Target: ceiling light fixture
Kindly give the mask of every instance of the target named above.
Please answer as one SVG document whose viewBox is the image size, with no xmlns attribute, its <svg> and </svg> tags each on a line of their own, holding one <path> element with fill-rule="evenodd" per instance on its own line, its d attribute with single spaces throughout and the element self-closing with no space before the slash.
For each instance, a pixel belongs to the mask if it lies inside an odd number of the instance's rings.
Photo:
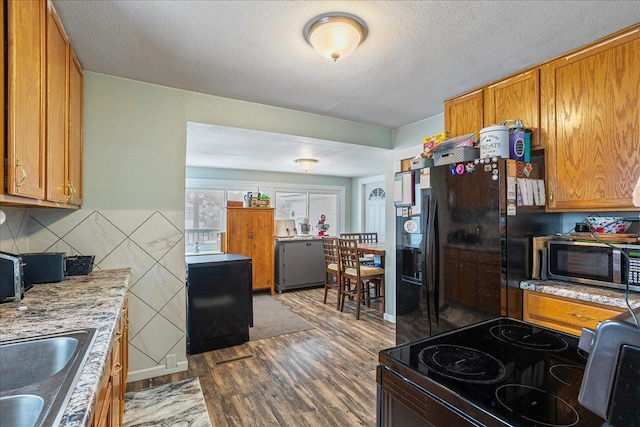
<svg viewBox="0 0 640 427">
<path fill-rule="evenodd" d="M 296 166 L 305 172 L 314 168 L 318 162 L 318 160 L 314 159 L 308 159 L 302 158 L 304 159 L 297 159 L 295 160 Z"/>
<path fill-rule="evenodd" d="M 316 17 L 307 23 L 303 31 L 304 36 L 307 42 L 321 55 L 334 61 L 344 58 L 353 53 L 359 44 L 366 38 L 368 30 L 365 22 L 355 15 L 344 13 L 328 13 Z"/>
</svg>

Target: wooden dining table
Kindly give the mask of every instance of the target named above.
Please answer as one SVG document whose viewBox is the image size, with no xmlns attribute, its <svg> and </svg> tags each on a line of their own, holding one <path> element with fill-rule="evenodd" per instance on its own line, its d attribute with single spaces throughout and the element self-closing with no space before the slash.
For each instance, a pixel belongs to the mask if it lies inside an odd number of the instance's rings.
<svg viewBox="0 0 640 427">
<path fill-rule="evenodd" d="M 358 243 L 358 251 L 363 254 L 369 254 L 373 255 L 380 256 L 380 264 L 383 269 L 385 265 L 385 242 L 376 242 L 374 243 Z"/>
</svg>

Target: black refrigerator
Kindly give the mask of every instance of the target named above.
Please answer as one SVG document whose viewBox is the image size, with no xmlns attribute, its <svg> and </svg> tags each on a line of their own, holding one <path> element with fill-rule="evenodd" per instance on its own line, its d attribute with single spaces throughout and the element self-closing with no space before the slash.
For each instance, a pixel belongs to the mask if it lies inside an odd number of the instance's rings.
<svg viewBox="0 0 640 427">
<path fill-rule="evenodd" d="M 396 210 L 396 343 L 401 344 L 438 334 L 502 315 L 522 320 L 522 293 L 519 287 L 520 280 L 531 278 L 532 236 L 553 234 L 559 232 L 561 223 L 560 214 L 546 214 L 543 206 L 518 206 L 517 178 L 526 170 L 533 176 L 544 176 L 541 160 L 524 170 L 512 160 L 494 158 L 435 167 L 409 172 L 415 174 L 414 202 L 412 206 L 398 206 Z"/>
<path fill-rule="evenodd" d="M 241 344 L 249 340 L 249 327 L 253 326 L 252 291 L 252 258 L 234 254 L 216 254 L 186 257 L 187 277 L 187 352 L 194 354 Z"/>
</svg>

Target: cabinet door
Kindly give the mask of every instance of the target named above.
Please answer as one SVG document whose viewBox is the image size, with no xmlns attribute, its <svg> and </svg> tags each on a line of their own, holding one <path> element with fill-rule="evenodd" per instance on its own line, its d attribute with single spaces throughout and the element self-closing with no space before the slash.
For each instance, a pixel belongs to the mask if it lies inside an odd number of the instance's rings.
<svg viewBox="0 0 640 427">
<path fill-rule="evenodd" d="M 325 277 L 325 272 L 324 251 L 322 241 L 314 241 L 308 243 L 308 283 L 324 283 Z"/>
<path fill-rule="evenodd" d="M 483 127 L 483 90 L 477 90 L 477 91 L 448 100 L 444 102 L 444 113 L 445 131 L 449 132 L 451 137 L 463 135 L 475 132 L 477 140 L 480 131 Z"/>
<path fill-rule="evenodd" d="M 111 409 L 112 427 L 118 427 L 122 426 L 122 417 L 124 409 L 123 403 L 121 399 L 125 385 L 123 381 L 122 347 L 123 327 L 122 314 L 117 324 L 116 334 L 112 348 L 112 383 L 113 385 L 111 399 Z"/>
<path fill-rule="evenodd" d="M 297 242 L 288 242 L 284 243 L 283 265 L 281 266 L 284 270 L 284 287 L 288 289 L 295 286 L 307 283 L 308 279 L 308 242 L 301 241 Z"/>
<path fill-rule="evenodd" d="M 542 69 L 542 114 L 546 115 L 549 133 L 545 142 L 548 195 L 548 209 L 555 211 L 601 211 L 634 210 L 632 202 L 632 191 L 640 173 L 640 109 L 638 102 L 640 94 L 640 32 L 636 29 L 625 34 L 618 34 L 606 41 L 546 64 Z"/>
<path fill-rule="evenodd" d="M 68 199 L 67 190 L 67 155 L 68 150 L 67 125 L 68 121 L 67 112 L 68 81 L 67 77 L 68 67 L 68 41 L 57 16 L 50 7 L 47 16 L 47 97 L 46 158 L 47 192 L 46 199 L 50 201 L 66 203 Z"/>
<path fill-rule="evenodd" d="M 574 335 L 580 336 L 583 328 L 595 329 L 598 322 L 608 319 L 622 313 L 624 309 L 579 300 L 524 290 L 524 320 L 530 322 Z"/>
<path fill-rule="evenodd" d="M 274 210 L 270 208 L 227 208 L 227 252 L 246 256 L 252 258 L 252 273 L 253 289 L 269 289 L 273 294 L 274 274 Z"/>
<path fill-rule="evenodd" d="M 269 289 L 273 294 L 274 276 L 274 216 L 273 209 L 252 208 L 247 209 L 253 209 L 251 221 L 251 250 L 253 262 L 253 289 Z"/>
<path fill-rule="evenodd" d="M 45 78 L 46 2 L 37 0 L 7 2 L 7 55 L 8 59 L 7 104 L 7 145 L 8 193 L 42 200 L 45 196 L 45 116 L 46 82 Z"/>
<path fill-rule="evenodd" d="M 485 88 L 484 103 L 484 117 L 485 125 L 498 124 L 506 120 L 522 120 L 526 128 L 533 129 L 531 145 L 532 150 L 542 148 L 540 133 L 540 91 L 539 70 L 535 69 L 519 75 L 512 77 Z"/>
<path fill-rule="evenodd" d="M 227 253 L 238 254 L 250 257 L 252 256 L 251 251 L 252 247 L 250 239 L 250 223 L 251 219 L 250 212 L 243 208 L 227 208 Z"/>
<path fill-rule="evenodd" d="M 83 148 L 83 70 L 73 50 L 70 45 L 69 50 L 69 90 L 68 113 L 68 185 L 68 203 L 76 205 L 82 205 L 82 170 Z"/>
</svg>

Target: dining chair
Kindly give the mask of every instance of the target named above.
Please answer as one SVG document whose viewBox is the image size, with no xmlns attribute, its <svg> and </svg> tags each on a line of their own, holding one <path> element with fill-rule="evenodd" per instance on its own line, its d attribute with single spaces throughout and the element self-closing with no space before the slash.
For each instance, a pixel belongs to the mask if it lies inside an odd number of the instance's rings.
<svg viewBox="0 0 640 427">
<path fill-rule="evenodd" d="M 378 233 L 376 232 L 367 232 L 363 233 L 359 233 L 360 237 L 359 241 L 362 243 L 378 243 Z"/>
<path fill-rule="evenodd" d="M 338 239 L 338 245 L 340 261 L 340 312 L 344 310 L 345 299 L 349 298 L 356 300 L 355 316 L 358 321 L 360 316 L 361 305 L 365 304 L 369 308 L 371 300 L 378 299 L 382 310 L 384 306 L 384 278 L 385 272 L 383 268 L 363 265 L 360 262 L 358 246 L 358 241 L 354 239 Z M 379 280 L 379 288 L 377 293 L 371 294 L 371 289 L 376 289 L 377 285 L 377 280 Z M 349 286 L 353 283 L 354 287 Z"/>
<path fill-rule="evenodd" d="M 324 296 L 323 304 L 326 304 L 329 288 L 335 288 L 337 292 L 337 298 L 336 309 L 340 308 L 341 295 L 340 288 L 341 281 L 340 280 L 339 253 L 337 244 L 338 238 L 334 237 L 322 237 L 325 265 L 325 273 Z"/>
<path fill-rule="evenodd" d="M 347 239 L 360 240 L 360 237 L 361 233 L 340 233 L 340 238 Z"/>
</svg>

